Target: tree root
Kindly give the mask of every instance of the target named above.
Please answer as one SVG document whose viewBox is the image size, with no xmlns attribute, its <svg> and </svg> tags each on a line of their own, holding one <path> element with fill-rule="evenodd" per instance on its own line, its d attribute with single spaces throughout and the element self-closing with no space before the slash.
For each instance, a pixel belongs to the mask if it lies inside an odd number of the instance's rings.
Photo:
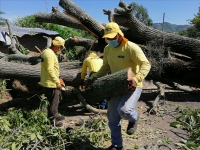
<svg viewBox="0 0 200 150">
<path fill-rule="evenodd" d="M 174 87 L 177 89 L 188 92 L 195 93 L 200 93 L 200 88 L 196 88 L 188 86 L 184 86 L 179 84 L 175 82 L 172 83 L 174 83 Z"/>
<path fill-rule="evenodd" d="M 80 90 L 75 88 L 74 87 L 74 92 L 75 92 L 79 100 L 88 111 L 98 114 L 100 113 L 101 114 L 107 114 L 107 110 L 103 110 L 97 109 L 88 104 L 84 98 L 83 97 Z"/>
<path fill-rule="evenodd" d="M 153 105 L 153 106 L 149 112 L 148 114 L 155 114 L 156 115 L 159 110 L 159 101 L 162 100 L 163 100 L 162 103 L 163 105 L 165 102 L 165 87 L 166 85 L 159 82 L 152 82 L 160 89 L 158 91 L 159 93 L 154 101 L 152 105 Z"/>
</svg>

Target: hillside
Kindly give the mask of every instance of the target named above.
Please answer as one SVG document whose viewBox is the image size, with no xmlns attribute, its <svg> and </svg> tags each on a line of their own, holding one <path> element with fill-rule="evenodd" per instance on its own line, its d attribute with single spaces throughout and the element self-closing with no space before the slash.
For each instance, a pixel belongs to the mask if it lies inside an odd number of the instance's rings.
<svg viewBox="0 0 200 150">
<path fill-rule="evenodd" d="M 178 32 L 182 30 L 184 30 L 190 26 L 188 25 L 179 25 L 173 24 L 166 22 L 164 24 L 164 31 L 167 32 Z M 162 30 L 162 23 L 154 23 L 153 26 L 154 29 Z"/>
</svg>

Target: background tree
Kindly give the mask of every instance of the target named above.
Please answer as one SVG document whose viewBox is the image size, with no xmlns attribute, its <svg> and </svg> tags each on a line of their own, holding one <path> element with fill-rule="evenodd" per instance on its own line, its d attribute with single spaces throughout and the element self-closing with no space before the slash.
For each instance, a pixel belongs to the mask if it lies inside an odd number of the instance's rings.
<svg viewBox="0 0 200 150">
<path fill-rule="evenodd" d="M 178 34 L 184 36 L 186 36 L 192 38 L 199 38 L 200 36 L 200 13 L 197 13 L 193 19 L 189 20 L 191 25 L 191 27 L 189 27 L 185 30 L 180 31 Z"/>
<path fill-rule="evenodd" d="M 190 24 L 194 25 L 197 30 L 200 31 L 200 13 L 197 13 L 197 16 L 196 14 L 194 18 L 190 20 Z"/>
<path fill-rule="evenodd" d="M 4 18 L 0 17 L 0 26 L 2 26 L 6 25 L 5 20 L 4 22 Z M 5 14 L 5 13 L 0 11 L 0 15 Z"/>
<path fill-rule="evenodd" d="M 134 2 L 132 4 L 134 12 L 135 17 L 141 22 L 148 26 L 152 26 L 153 24 L 153 22 L 151 18 L 149 18 L 148 12 L 146 8 L 145 8 L 141 5 L 139 5 Z"/>
</svg>

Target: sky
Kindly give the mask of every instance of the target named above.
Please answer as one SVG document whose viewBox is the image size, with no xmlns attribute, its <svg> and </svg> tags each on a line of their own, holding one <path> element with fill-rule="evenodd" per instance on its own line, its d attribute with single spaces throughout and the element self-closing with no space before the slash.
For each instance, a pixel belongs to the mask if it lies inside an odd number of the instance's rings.
<svg viewBox="0 0 200 150">
<path fill-rule="evenodd" d="M 146 8 L 150 18 L 152 19 L 153 23 L 163 23 L 163 17 L 164 15 L 164 22 L 168 22 L 172 24 L 181 25 L 189 25 L 189 20 L 193 19 L 199 10 L 200 4 L 200 0 L 122 0 L 127 4 L 134 2 Z M 0 0 L 0 11 L 6 13 L 0 16 L 7 19 L 11 22 L 15 19 L 19 17 L 23 17 L 25 16 L 32 15 L 39 12 L 50 13 L 53 6 L 57 6 L 62 13 L 63 8 L 59 6 L 59 0 Z M 113 10 L 115 8 L 119 8 L 118 4 L 119 4 L 120 0 L 72 0 L 72 2 L 79 6 L 83 10 L 93 18 L 97 21 L 103 23 L 108 23 L 108 16 L 103 14 L 103 9 L 109 10 Z"/>
</svg>

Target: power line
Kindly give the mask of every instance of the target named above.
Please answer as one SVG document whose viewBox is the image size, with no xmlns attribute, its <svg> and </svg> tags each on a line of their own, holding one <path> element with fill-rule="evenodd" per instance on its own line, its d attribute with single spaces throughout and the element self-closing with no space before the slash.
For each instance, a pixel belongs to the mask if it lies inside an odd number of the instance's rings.
<svg viewBox="0 0 200 150">
<path fill-rule="evenodd" d="M 160 18 L 154 19 L 153 22 L 162 18 L 161 16 Z"/>
<path fill-rule="evenodd" d="M 170 20 L 175 24 L 179 24 L 177 25 L 181 24 L 179 23 L 176 21 L 175 21 L 172 19 L 166 16 L 166 15 L 165 13 L 165 18 L 169 19 Z M 163 19 L 163 17 L 159 17 L 159 18 L 153 20 L 154 23 L 156 20 Z M 161 22 L 161 21 L 160 20 L 160 22 Z M 166 22 L 166 21 L 165 20 L 165 22 Z"/>
<path fill-rule="evenodd" d="M 181 24 L 173 20 L 166 16 L 166 18 L 167 18 L 172 21 L 176 23 L 177 24 Z"/>
</svg>

